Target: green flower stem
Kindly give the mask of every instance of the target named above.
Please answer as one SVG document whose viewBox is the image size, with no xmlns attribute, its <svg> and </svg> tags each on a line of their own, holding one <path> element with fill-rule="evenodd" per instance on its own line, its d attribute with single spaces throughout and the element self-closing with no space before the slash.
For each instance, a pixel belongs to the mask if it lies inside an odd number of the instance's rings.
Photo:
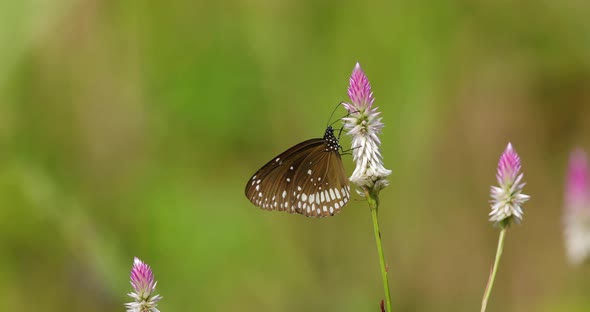
<svg viewBox="0 0 590 312">
<path fill-rule="evenodd" d="M 481 308 L 481 312 L 486 312 L 487 302 L 491 293 L 499 263 L 502 253 L 504 242 L 505 235 L 507 228 L 503 226 L 500 234 L 497 249 L 496 255 L 493 267 L 483 296 Z"/>
<path fill-rule="evenodd" d="M 391 298 L 389 288 L 387 271 L 381 240 L 381 238 L 378 221 L 378 210 L 379 202 L 378 195 L 369 191 L 365 188 L 365 196 L 367 199 L 371 212 L 374 230 L 374 233 L 380 262 L 381 272 L 386 300 L 386 312 L 392 312 L 391 303 Z"/>
</svg>

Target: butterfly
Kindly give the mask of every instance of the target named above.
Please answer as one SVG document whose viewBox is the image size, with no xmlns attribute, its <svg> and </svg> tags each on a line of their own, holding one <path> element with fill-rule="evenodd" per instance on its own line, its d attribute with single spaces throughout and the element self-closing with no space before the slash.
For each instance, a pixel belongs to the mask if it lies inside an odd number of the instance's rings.
<svg viewBox="0 0 590 312">
<path fill-rule="evenodd" d="M 246 185 L 245 192 L 246 197 L 255 205 L 266 210 L 274 210 L 300 214 L 310 217 L 320 217 L 331 216 L 339 212 L 348 203 L 350 196 L 350 190 L 349 181 L 346 175 L 340 153 L 341 148 L 332 127 L 328 126 L 323 137 L 307 140 L 292 147 L 271 160 L 255 173 Z"/>
</svg>

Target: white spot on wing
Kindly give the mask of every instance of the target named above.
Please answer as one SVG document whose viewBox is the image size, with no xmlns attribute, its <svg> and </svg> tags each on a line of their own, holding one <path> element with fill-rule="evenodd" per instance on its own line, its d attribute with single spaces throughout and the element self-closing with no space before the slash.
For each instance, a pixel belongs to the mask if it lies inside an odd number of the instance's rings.
<svg viewBox="0 0 590 312">
<path fill-rule="evenodd" d="M 282 196 L 284 199 L 286 197 L 287 193 L 286 191 L 283 191 Z"/>
<path fill-rule="evenodd" d="M 307 172 L 308 175 L 311 175 L 312 174 L 312 170 L 310 168 Z"/>
</svg>

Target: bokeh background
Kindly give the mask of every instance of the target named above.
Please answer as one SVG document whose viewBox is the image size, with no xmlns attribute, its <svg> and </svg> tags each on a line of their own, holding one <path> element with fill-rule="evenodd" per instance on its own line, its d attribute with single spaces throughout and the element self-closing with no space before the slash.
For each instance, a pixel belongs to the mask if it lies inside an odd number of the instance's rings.
<svg viewBox="0 0 590 312">
<path fill-rule="evenodd" d="M 383 191 L 380 218 L 395 311 L 477 311 L 495 251 L 498 232 L 487 220 L 490 185 L 495 183 L 496 162 L 509 140 L 521 155 L 531 202 L 526 203 L 524 223 L 511 229 L 488 311 L 589 311 L 590 268 L 567 265 L 562 238 L 563 181 L 568 155 L 575 146 L 590 150 L 590 5 L 587 1 L 270 1 L 266 0 L 176 1 L 21 0 L 0 2 L 0 308 L 5 311 L 123 311 L 130 287 L 128 277 L 134 255 L 149 263 L 155 271 L 163 311 L 376 311 L 383 294 L 368 205 L 357 197 L 339 215 L 325 219 L 308 219 L 301 216 L 263 211 L 253 206 L 242 193 L 246 182 L 261 165 L 283 150 L 300 141 L 322 135 L 333 107 L 346 98 L 347 78 L 358 60 L 370 79 L 386 126 L 382 137 L 385 165 L 393 171 L 390 187 Z M 349 174 L 353 170 L 352 158 L 344 157 Z"/>
</svg>

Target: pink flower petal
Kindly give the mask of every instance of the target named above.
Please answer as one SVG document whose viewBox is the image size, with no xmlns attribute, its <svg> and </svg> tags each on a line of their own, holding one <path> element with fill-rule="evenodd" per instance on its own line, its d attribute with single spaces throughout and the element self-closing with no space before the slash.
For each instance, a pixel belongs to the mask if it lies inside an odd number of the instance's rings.
<svg viewBox="0 0 590 312">
<path fill-rule="evenodd" d="M 569 164 L 566 181 L 566 190 L 565 197 L 567 210 L 568 209 L 574 210 L 586 207 L 590 210 L 590 175 L 588 165 L 587 155 L 581 150 L 576 150 L 570 155 Z"/>
<path fill-rule="evenodd" d="M 363 110 L 371 107 L 374 100 L 369 80 L 361 68 L 359 63 L 357 62 L 354 68 L 350 78 L 350 82 L 348 90 L 348 95 L 351 100 L 353 106 L 355 106 L 355 110 L 351 111 L 350 107 L 346 109 L 351 113 L 357 110 Z"/>
</svg>

